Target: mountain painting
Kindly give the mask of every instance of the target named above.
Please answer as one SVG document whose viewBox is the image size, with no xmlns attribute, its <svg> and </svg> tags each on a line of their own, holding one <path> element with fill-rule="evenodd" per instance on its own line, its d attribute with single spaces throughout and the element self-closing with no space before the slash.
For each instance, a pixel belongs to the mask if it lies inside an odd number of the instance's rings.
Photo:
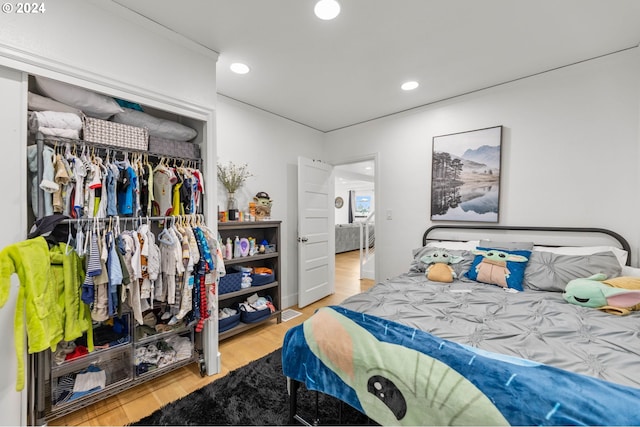
<svg viewBox="0 0 640 427">
<path fill-rule="evenodd" d="M 501 148 L 502 126 L 434 137 L 433 142 L 431 204 L 431 220 L 486 222 L 498 222 L 501 160 Z"/>
</svg>

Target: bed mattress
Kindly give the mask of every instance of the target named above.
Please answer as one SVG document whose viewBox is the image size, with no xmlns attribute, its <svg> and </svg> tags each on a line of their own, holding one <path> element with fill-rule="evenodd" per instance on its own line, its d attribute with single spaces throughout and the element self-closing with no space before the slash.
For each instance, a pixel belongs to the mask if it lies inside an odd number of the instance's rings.
<svg viewBox="0 0 640 427">
<path fill-rule="evenodd" d="M 428 332 L 441 338 L 489 351 L 521 358 L 632 387 L 640 387 L 640 312 L 626 316 L 619 316 L 566 303 L 561 292 L 533 291 L 528 289 L 524 292 L 509 292 L 497 286 L 458 280 L 450 284 L 428 281 L 423 274 L 407 273 L 375 285 L 368 291 L 349 298 L 339 305 L 348 309 L 373 315 Z"/>
</svg>

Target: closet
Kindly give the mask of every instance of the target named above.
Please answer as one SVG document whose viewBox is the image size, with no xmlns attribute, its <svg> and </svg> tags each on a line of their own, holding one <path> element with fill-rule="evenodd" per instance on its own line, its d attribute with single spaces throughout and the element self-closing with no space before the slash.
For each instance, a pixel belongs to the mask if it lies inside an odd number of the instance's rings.
<svg viewBox="0 0 640 427">
<path fill-rule="evenodd" d="M 216 229 L 207 227 L 203 201 L 206 191 L 198 143 L 149 138 L 146 128 L 137 127 L 141 135 L 120 134 L 117 124 L 82 116 L 81 140 L 61 130 L 50 131 L 40 126 L 51 118 L 29 111 L 30 132 L 27 151 L 30 162 L 30 209 L 35 220 L 65 215 L 55 228 L 66 238 L 59 242 L 68 255 L 84 261 L 81 270 L 85 279 L 81 286 L 80 299 L 88 310 L 86 331 L 78 338 L 59 342 L 55 352 L 48 350 L 29 355 L 28 384 L 33 405 L 35 423 L 42 424 L 191 363 L 198 363 L 202 376 L 206 374 L 202 331 L 218 305 L 216 293 L 218 240 Z M 59 184 L 55 192 L 45 186 L 52 182 Z M 68 173 L 73 174 L 75 182 L 68 180 Z M 147 145 L 138 143 L 145 140 L 154 142 Z M 145 108 L 162 117 L 163 113 Z M 41 123 L 32 126 L 33 119 Z"/>
</svg>

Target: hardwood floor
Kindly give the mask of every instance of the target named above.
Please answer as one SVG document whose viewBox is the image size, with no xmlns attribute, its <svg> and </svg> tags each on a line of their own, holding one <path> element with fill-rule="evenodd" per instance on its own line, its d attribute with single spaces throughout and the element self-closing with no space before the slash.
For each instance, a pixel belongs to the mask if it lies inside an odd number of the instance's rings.
<svg viewBox="0 0 640 427">
<path fill-rule="evenodd" d="M 358 265 L 359 261 L 359 251 L 354 251 L 336 255 L 335 293 L 313 304 L 301 309 L 296 306 L 290 308 L 301 311 L 302 315 L 277 325 L 273 320 L 261 326 L 222 341 L 219 347 L 221 354 L 221 373 L 202 378 L 196 363 L 176 370 L 161 377 L 139 385 L 102 401 L 50 422 L 49 425 L 125 426 L 150 414 L 164 405 L 185 396 L 234 370 L 281 347 L 284 336 L 287 330 L 301 323 L 313 314 L 316 309 L 320 307 L 339 303 L 346 298 L 370 288 L 374 284 L 373 280 L 359 279 Z"/>
</svg>

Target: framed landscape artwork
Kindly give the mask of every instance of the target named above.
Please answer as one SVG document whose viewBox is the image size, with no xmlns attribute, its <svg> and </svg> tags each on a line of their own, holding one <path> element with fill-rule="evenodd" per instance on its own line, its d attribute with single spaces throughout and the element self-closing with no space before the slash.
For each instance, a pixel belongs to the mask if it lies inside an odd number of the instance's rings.
<svg viewBox="0 0 640 427">
<path fill-rule="evenodd" d="M 499 222 L 499 205 L 500 183 L 502 126 L 488 128 L 433 137 L 431 201 L 431 220 L 486 222 Z"/>
</svg>

